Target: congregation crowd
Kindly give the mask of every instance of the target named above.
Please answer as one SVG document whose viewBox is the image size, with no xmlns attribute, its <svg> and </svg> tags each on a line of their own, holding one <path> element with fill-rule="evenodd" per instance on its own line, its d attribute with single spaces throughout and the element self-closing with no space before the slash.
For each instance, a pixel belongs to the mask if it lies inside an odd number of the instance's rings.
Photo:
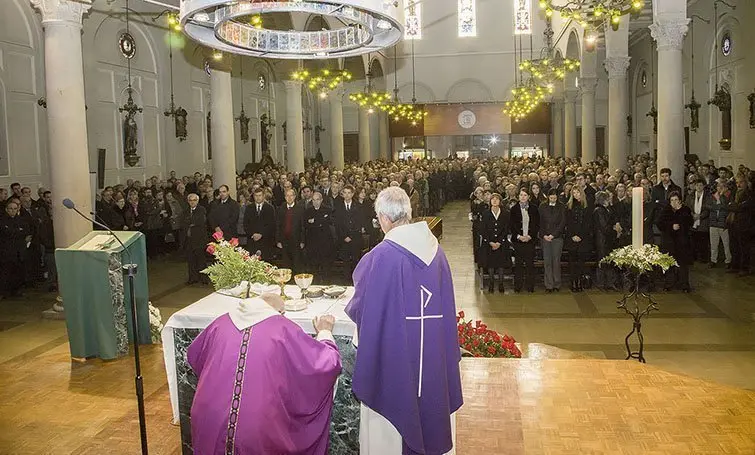
<svg viewBox="0 0 755 455">
<path fill-rule="evenodd" d="M 504 271 L 514 269 L 514 291 L 535 291 L 536 265 L 542 261 L 545 290 L 551 292 L 560 290 L 562 256 L 566 262 L 573 292 L 592 286 L 591 267 L 615 248 L 631 244 L 631 188 L 642 187 L 645 194 L 643 228 L 645 243 L 653 243 L 676 258 L 680 266 L 664 277 L 655 276 L 650 284 L 690 291 L 689 267 L 695 260 L 715 266 L 721 261 L 729 271 L 748 275 L 754 230 L 753 172 L 743 166 L 718 168 L 711 163 L 687 162 L 682 186 L 676 185 L 669 169 L 656 170 L 656 162 L 649 156 L 631 157 L 625 169 L 609 170 L 604 160 L 584 164 L 565 158 L 457 158 L 349 164 L 341 171 L 317 162 L 308 163 L 304 172 L 297 175 L 276 164 L 243 171 L 235 181 L 235 200 L 227 182 L 215 182 L 203 173 L 179 177 L 172 170 L 167 178 L 156 177 L 105 187 L 97 196 L 95 219 L 115 230 L 142 231 L 145 235 L 150 258 L 177 251 L 184 255 L 188 264 L 188 283 L 207 282 L 200 272 L 211 259 L 205 249 L 212 233 L 221 231 L 226 239 L 237 238 L 242 247 L 277 265 L 292 268 L 294 273 L 313 272 L 323 280 L 347 280 L 362 255 L 383 238 L 373 208 L 378 192 L 389 186 L 401 186 L 410 197 L 413 217 L 436 215 L 448 200 L 469 198 L 474 245 L 474 259 L 482 274 L 489 276 L 488 292 L 504 291 Z M 41 282 L 52 289 L 56 286 L 51 192 L 40 187 L 34 200 L 31 189 L 14 182 L 9 191 L 0 187 L 0 266 L 4 272 L 0 281 L 0 295 L 8 296 Z M 604 290 L 622 286 L 621 276 L 609 266 L 596 266 L 595 284 Z"/>
</svg>

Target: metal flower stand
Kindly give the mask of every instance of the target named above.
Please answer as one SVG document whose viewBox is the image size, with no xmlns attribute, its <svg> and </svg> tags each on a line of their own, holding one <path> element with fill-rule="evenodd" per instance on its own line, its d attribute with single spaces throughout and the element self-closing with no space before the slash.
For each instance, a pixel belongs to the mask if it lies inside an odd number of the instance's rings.
<svg viewBox="0 0 755 455">
<path fill-rule="evenodd" d="M 622 309 L 633 318 L 633 326 L 632 330 L 625 338 L 625 344 L 627 351 L 627 355 L 626 360 L 635 359 L 642 363 L 646 363 L 643 353 L 644 349 L 644 338 L 641 330 L 642 326 L 642 319 L 652 311 L 659 311 L 657 302 L 653 299 L 651 295 L 640 290 L 640 279 L 643 274 L 638 271 L 628 271 L 624 273 L 630 280 L 634 274 L 633 289 L 619 300 L 617 308 Z M 638 351 L 632 351 L 629 343 L 630 337 L 635 333 L 639 341 L 639 347 Z M 647 306 L 642 310 L 640 310 L 641 301 L 647 301 Z"/>
</svg>

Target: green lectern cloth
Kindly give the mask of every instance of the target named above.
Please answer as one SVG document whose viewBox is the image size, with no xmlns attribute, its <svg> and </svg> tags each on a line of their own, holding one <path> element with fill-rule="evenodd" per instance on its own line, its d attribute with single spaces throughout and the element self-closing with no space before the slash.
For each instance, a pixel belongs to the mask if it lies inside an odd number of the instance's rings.
<svg viewBox="0 0 755 455">
<path fill-rule="evenodd" d="M 151 344 L 148 303 L 148 285 L 145 240 L 144 235 L 138 232 L 119 231 L 115 233 L 125 246 L 126 251 L 105 231 L 93 231 L 68 248 L 58 248 L 55 254 L 58 272 L 60 293 L 64 304 L 71 356 L 79 358 L 94 357 L 112 359 L 128 354 L 128 342 L 133 342 L 133 328 L 131 322 L 128 279 L 121 264 L 133 263 L 137 265 L 137 272 L 134 283 L 140 344 Z"/>
</svg>

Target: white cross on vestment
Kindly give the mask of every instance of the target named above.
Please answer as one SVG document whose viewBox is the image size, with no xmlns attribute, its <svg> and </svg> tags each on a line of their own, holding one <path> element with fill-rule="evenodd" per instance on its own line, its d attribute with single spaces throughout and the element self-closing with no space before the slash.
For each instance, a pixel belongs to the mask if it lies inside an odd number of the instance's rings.
<svg viewBox="0 0 755 455">
<path fill-rule="evenodd" d="M 406 320 L 420 320 L 420 339 L 419 362 L 418 389 L 418 397 L 421 397 L 422 389 L 423 368 L 424 352 L 424 337 L 425 319 L 440 319 L 444 316 L 442 314 L 432 315 L 425 315 L 425 309 L 428 305 L 433 294 L 428 289 L 421 285 L 420 286 L 420 316 L 406 316 Z"/>
</svg>

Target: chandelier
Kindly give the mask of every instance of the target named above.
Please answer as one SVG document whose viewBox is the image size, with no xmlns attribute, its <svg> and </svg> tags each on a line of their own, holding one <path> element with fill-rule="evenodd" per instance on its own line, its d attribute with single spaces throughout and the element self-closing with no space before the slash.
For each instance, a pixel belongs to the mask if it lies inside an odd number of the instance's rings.
<svg viewBox="0 0 755 455">
<path fill-rule="evenodd" d="M 380 109 L 382 110 L 391 97 L 388 92 L 373 91 L 370 85 L 368 84 L 364 91 L 350 94 L 349 99 L 361 108 L 366 108 L 368 113 L 371 114 Z"/>
<path fill-rule="evenodd" d="M 416 104 L 416 79 L 415 81 L 416 72 L 414 48 L 414 39 L 411 43 L 412 69 L 412 103 L 401 103 L 399 97 L 399 92 L 397 76 L 398 72 L 397 51 L 394 46 L 394 98 L 381 107 L 394 122 L 405 120 L 410 122 L 412 126 L 417 126 L 418 122 L 423 121 L 428 112 Z"/>
<path fill-rule="evenodd" d="M 545 87 L 538 84 L 531 78 L 527 83 L 516 87 L 512 89 L 512 99 L 505 102 L 503 112 L 504 114 L 508 115 L 517 122 L 527 116 L 544 100 L 547 95 L 553 93 L 553 87 L 550 85 Z"/>
<path fill-rule="evenodd" d="M 379 50 L 396 44 L 403 36 L 403 10 L 398 3 L 387 0 L 345 0 L 336 4 L 317 1 L 267 1 L 257 2 L 217 0 L 182 0 L 178 24 L 188 36 L 199 43 L 223 52 L 259 57 L 283 59 L 320 59 L 349 57 Z M 309 31 L 281 30 L 266 27 L 268 15 L 275 15 L 280 13 L 305 14 L 329 17 L 343 26 L 332 30 Z M 151 3 L 155 0 L 143 0 Z"/>
<path fill-rule="evenodd" d="M 559 5 L 554 5 L 554 0 L 539 0 L 539 7 L 545 11 L 546 17 L 550 17 L 557 11 L 564 20 L 573 20 L 579 23 L 583 26 L 590 24 L 602 23 L 607 19 L 614 30 L 618 29 L 619 24 L 622 16 L 630 14 L 636 16 L 641 12 L 645 5 L 645 0 L 568 0 Z"/>
<path fill-rule="evenodd" d="M 581 63 L 577 60 L 566 58 L 557 55 L 556 57 L 525 60 L 519 64 L 519 69 L 530 74 L 536 80 L 547 84 L 551 84 L 557 81 L 563 80 L 565 76 L 568 72 L 577 71 Z"/>
<path fill-rule="evenodd" d="M 328 93 L 338 87 L 339 85 L 352 79 L 352 74 L 346 70 L 337 70 L 323 69 L 318 73 L 312 73 L 307 70 L 301 70 L 293 72 L 291 76 L 291 80 L 296 80 L 305 83 L 311 92 L 317 93 L 320 98 L 326 98 Z"/>
</svg>

